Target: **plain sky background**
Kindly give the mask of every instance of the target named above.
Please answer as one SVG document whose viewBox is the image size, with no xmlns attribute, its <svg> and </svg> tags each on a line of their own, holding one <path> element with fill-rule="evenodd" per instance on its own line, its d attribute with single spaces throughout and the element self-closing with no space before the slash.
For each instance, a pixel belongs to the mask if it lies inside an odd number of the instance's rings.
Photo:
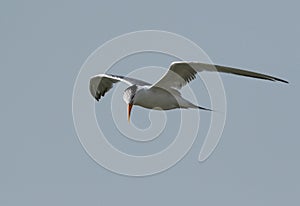
<svg viewBox="0 0 300 206">
<path fill-rule="evenodd" d="M 182 2 L 153 0 L 145 2 L 139 1 L 110 2 L 94 1 L 1 1 L 0 6 L 0 66 L 1 120 L 0 141 L 0 205 L 186 205 L 299 205 L 300 185 L 300 172 L 299 97 L 300 17 L 298 1 L 214 1 Z M 166 172 L 148 177 L 138 178 L 117 175 L 101 167 L 88 156 L 79 142 L 73 125 L 71 105 L 73 86 L 80 68 L 86 59 L 96 48 L 112 38 L 125 33 L 145 29 L 165 30 L 185 36 L 198 44 L 215 63 L 240 67 L 274 75 L 291 81 L 289 85 L 248 79 L 226 75 L 222 76 L 227 95 L 228 111 L 227 121 L 221 141 L 212 156 L 204 163 L 197 162 L 198 153 L 205 134 L 200 134 L 192 149 L 183 160 Z M 145 65 L 135 65 L 133 57 L 122 65 L 147 66 L 153 64 L 167 67 L 171 58 L 155 55 L 145 59 Z M 108 100 L 96 105 L 98 112 L 104 111 L 103 107 L 108 106 Z M 136 109 L 136 118 L 146 118 L 141 109 Z M 209 115 L 204 115 L 202 121 L 205 126 L 209 123 Z M 122 68 L 115 67 L 114 73 L 123 74 Z M 203 106 L 210 103 L 203 99 Z M 161 150 L 153 145 L 153 151 Z M 196 90 L 198 82 L 193 85 Z M 130 145 L 127 149 L 137 145 Z M 121 142 L 112 140 L 117 144 Z"/>
</svg>

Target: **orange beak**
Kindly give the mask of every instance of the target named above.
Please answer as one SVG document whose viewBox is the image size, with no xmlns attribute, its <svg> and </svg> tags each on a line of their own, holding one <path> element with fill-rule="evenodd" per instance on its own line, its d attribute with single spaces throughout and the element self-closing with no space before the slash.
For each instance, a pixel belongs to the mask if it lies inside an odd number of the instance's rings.
<svg viewBox="0 0 300 206">
<path fill-rule="evenodd" d="M 128 104 L 128 122 L 130 122 L 130 118 L 131 112 L 133 105 L 134 104 Z"/>
</svg>

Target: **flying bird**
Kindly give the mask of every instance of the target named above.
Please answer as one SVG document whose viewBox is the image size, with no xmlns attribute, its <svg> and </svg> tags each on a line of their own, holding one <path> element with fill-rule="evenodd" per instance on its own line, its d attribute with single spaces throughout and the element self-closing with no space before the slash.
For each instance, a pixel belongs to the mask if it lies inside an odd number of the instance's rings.
<svg viewBox="0 0 300 206">
<path fill-rule="evenodd" d="M 211 109 L 205 108 L 194 104 L 183 98 L 179 90 L 184 86 L 196 78 L 197 72 L 218 72 L 234 74 L 249 77 L 273 81 L 277 81 L 285 83 L 289 82 L 272 76 L 225 66 L 195 62 L 173 62 L 170 66 L 168 71 L 155 83 L 153 84 L 140 80 L 123 76 L 108 74 L 99 74 L 91 77 L 89 87 L 91 95 L 98 101 L 112 88 L 115 83 L 124 82 L 130 86 L 124 91 L 123 99 L 126 103 L 128 108 L 128 122 L 130 120 L 131 111 L 134 104 L 145 108 L 151 109 L 168 110 L 179 108 L 189 109 L 188 108 L 212 111 Z"/>
</svg>

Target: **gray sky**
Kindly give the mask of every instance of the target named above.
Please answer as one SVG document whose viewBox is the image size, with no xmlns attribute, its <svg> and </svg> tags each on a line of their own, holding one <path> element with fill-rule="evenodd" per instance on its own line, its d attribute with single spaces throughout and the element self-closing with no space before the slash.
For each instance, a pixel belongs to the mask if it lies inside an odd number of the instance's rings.
<svg viewBox="0 0 300 206">
<path fill-rule="evenodd" d="M 126 3 L 91 1 L 8 1 L 0 3 L 1 46 L 0 50 L 1 58 L 0 65 L 2 73 L 0 77 L 1 106 L 0 171 L 0 205 L 108 205 L 161 205 L 165 204 L 180 205 L 187 203 L 191 205 L 299 205 L 300 184 L 299 147 L 299 79 L 300 34 L 298 5 L 297 1 L 287 1 L 280 3 L 272 1 L 254 1 L 248 2 L 234 1 L 186 2 L 182 3 L 154 1 L 143 3 L 136 1 Z M 117 36 L 125 33 L 144 29 L 153 29 L 170 31 L 185 36 L 199 45 L 215 63 L 250 69 L 281 77 L 290 81 L 289 85 L 248 79 L 229 75 L 222 75 L 227 96 L 228 112 L 226 124 L 220 144 L 210 158 L 203 163 L 197 162 L 198 154 L 210 120 L 208 114 L 203 114 L 201 121 L 203 128 L 191 150 L 183 160 L 166 172 L 148 177 L 138 178 L 122 176 L 112 173 L 95 163 L 85 152 L 78 139 L 73 125 L 71 103 L 74 82 L 81 66 L 89 55 L 99 46 Z M 129 58 L 112 68 L 111 72 L 123 74 L 141 66 L 158 65 L 166 67 L 173 59 L 163 55 L 148 55 Z M 164 146 L 154 142 L 148 147 L 133 144 L 127 139 L 113 135 L 112 143 L 125 150 L 134 153 L 160 151 Z M 110 113 L 106 111 L 111 95 L 96 105 L 96 111 L 109 117 Z M 141 109 L 136 109 L 133 114 L 136 122 L 144 120 L 148 113 Z M 196 90 L 203 85 L 198 78 L 191 86 Z M 210 105 L 207 97 L 203 98 L 199 95 L 201 105 Z M 107 133 L 115 127 L 108 122 Z M 170 113 L 176 120 L 177 112 Z M 170 139 L 162 142 L 166 145 Z"/>
</svg>

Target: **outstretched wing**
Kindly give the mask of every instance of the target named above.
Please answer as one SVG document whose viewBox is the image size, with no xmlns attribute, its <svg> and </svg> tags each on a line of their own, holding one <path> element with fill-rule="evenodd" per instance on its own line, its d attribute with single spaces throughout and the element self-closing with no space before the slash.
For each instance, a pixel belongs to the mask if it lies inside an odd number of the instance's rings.
<svg viewBox="0 0 300 206">
<path fill-rule="evenodd" d="M 152 85 L 156 87 L 171 88 L 180 89 L 184 86 L 191 81 L 196 78 L 196 73 L 206 71 L 212 72 L 216 72 L 229 73 L 239 75 L 255 78 L 273 81 L 278 81 L 288 83 L 287 81 L 271 76 L 259 73 L 238 69 L 230 67 L 223 66 L 196 62 L 173 62 L 170 67 L 166 74 L 157 82 Z"/>
<path fill-rule="evenodd" d="M 91 94 L 98 102 L 100 98 L 105 95 L 107 91 L 108 91 L 112 88 L 114 83 L 116 83 L 120 81 L 125 83 L 129 85 L 129 86 L 134 85 L 138 85 L 142 86 L 146 85 L 150 85 L 149 83 L 139 80 L 132 78 L 122 76 L 107 74 L 100 74 L 92 77 L 91 76 L 89 88 Z"/>
</svg>

